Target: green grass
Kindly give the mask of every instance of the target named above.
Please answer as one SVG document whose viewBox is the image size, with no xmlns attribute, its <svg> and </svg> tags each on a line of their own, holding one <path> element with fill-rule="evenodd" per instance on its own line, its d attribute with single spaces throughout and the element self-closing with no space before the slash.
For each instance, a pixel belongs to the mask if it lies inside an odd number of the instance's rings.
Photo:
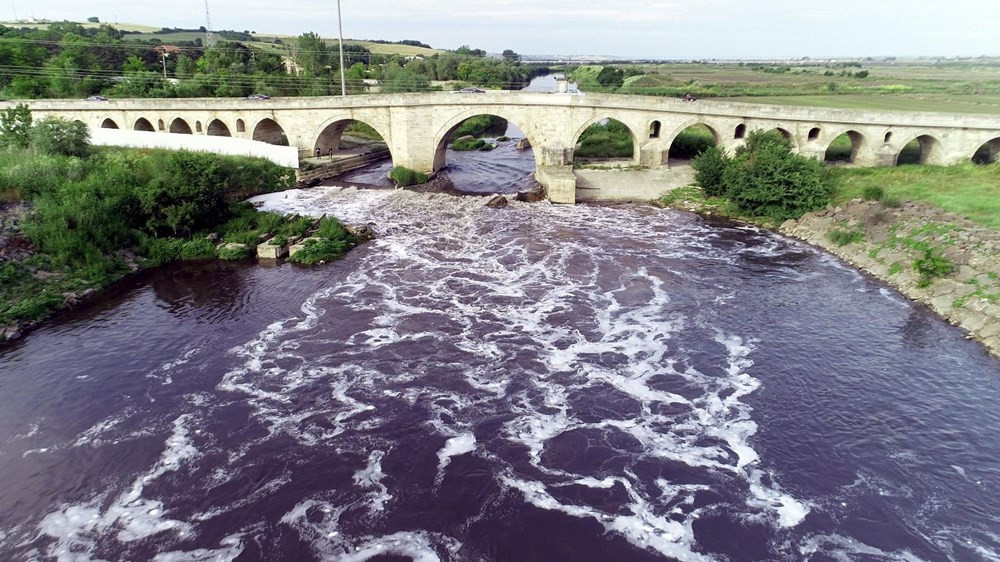
<svg viewBox="0 0 1000 562">
<path fill-rule="evenodd" d="M 887 94 L 869 93 L 867 94 L 758 96 L 719 98 L 728 101 L 761 104 L 871 110 L 926 112 L 970 113 L 1000 114 L 1000 95 L 933 95 Z"/>
<path fill-rule="evenodd" d="M 908 165 L 891 168 L 846 168 L 833 170 L 837 188 L 835 202 L 843 202 L 862 197 L 866 188 L 881 187 L 888 198 L 925 202 L 947 211 L 963 216 L 979 224 L 993 228 L 1000 228 L 1000 164 L 980 166 L 971 163 L 947 167 L 915 166 Z"/>
</svg>

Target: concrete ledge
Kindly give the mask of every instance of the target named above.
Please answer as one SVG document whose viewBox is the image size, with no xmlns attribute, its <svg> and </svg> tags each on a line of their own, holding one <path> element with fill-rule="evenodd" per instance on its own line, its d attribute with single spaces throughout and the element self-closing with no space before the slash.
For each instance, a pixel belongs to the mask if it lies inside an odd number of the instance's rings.
<svg viewBox="0 0 1000 562">
<path fill-rule="evenodd" d="M 163 133 L 114 129 L 95 128 L 90 130 L 92 145 L 117 146 L 137 148 L 156 148 L 174 150 L 187 150 L 237 156 L 246 156 L 263 158 L 282 166 L 292 168 L 299 168 L 298 151 L 297 147 L 280 146 L 257 141 L 230 137 Z"/>
<path fill-rule="evenodd" d="M 671 169 L 634 170 L 594 169 L 580 169 L 572 171 L 576 178 L 576 201 L 650 201 L 658 199 L 666 192 L 676 188 L 690 185 L 694 180 L 694 170 L 689 166 L 680 166 Z"/>
</svg>

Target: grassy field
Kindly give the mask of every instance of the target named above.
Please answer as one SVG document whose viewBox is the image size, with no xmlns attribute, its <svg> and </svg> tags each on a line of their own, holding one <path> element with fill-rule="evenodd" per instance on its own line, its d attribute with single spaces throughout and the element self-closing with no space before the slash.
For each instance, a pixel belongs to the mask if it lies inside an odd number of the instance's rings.
<svg viewBox="0 0 1000 562">
<path fill-rule="evenodd" d="M 879 186 L 889 195 L 902 200 L 922 201 L 947 211 L 961 215 L 979 224 L 993 228 L 1000 228 L 1000 164 L 982 165 L 965 164 L 946 167 L 909 165 L 892 168 L 843 168 L 834 170 L 837 186 L 836 198 L 839 203 L 860 197 L 867 186 Z"/>
<path fill-rule="evenodd" d="M 160 29 L 159 27 L 145 25 L 125 23 L 103 22 L 94 23 L 92 22 L 75 22 L 85 28 L 98 28 L 102 25 L 111 25 L 122 31 L 151 32 Z M 44 23 L 3 22 L 0 22 L 0 24 L 8 27 L 17 28 L 47 29 L 50 24 Z"/>
<path fill-rule="evenodd" d="M 873 110 L 964 113 L 976 113 L 1000 115 L 1000 95 L 958 95 L 864 94 L 844 94 L 840 95 L 763 96 L 719 98 L 724 100 L 762 104 Z"/>
</svg>

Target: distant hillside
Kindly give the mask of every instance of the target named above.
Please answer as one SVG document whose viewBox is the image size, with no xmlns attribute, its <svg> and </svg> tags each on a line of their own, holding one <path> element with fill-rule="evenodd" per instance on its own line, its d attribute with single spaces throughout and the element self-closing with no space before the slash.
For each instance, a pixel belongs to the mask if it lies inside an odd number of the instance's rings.
<svg viewBox="0 0 1000 562">
<path fill-rule="evenodd" d="M 162 28 L 154 26 L 128 23 L 98 22 L 75 22 L 86 28 L 96 28 L 102 25 L 110 25 L 124 32 L 129 32 L 123 39 L 130 41 L 142 41 L 152 39 L 158 39 L 166 44 L 204 39 L 204 32 L 196 31 L 177 31 L 165 33 L 156 33 Z M 414 55 L 431 56 L 444 51 L 440 50 L 395 43 L 385 43 L 363 40 L 345 39 L 345 45 L 360 45 L 377 54 L 412 56 Z M 253 47 L 267 50 L 273 52 L 286 50 L 283 44 L 296 36 L 267 33 L 252 33 L 253 40 L 243 42 Z M 0 22 L 0 25 L 17 28 L 47 29 L 49 22 L 20 22 Z M 324 38 L 329 45 L 337 45 L 337 38 Z"/>
</svg>

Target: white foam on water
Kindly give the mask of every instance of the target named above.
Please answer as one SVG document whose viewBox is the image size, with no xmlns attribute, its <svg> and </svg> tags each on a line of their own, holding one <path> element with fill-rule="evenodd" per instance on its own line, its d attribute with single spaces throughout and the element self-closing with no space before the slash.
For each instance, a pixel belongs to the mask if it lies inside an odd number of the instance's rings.
<svg viewBox="0 0 1000 562">
<path fill-rule="evenodd" d="M 423 562 L 436 562 L 441 560 L 442 553 L 447 559 L 454 559 L 462 547 L 462 542 L 443 534 L 421 531 L 401 531 L 381 536 L 350 536 L 341 529 L 339 522 L 342 515 L 351 505 L 335 506 L 323 500 L 309 499 L 298 504 L 281 518 L 282 523 L 295 529 L 302 539 L 310 543 L 315 553 L 323 560 L 362 562 L 377 556 L 394 555 L 408 557 L 412 560 Z M 309 514 L 319 512 L 319 516 L 310 517 Z"/>
<path fill-rule="evenodd" d="M 241 534 L 234 534 L 223 538 L 220 542 L 220 549 L 197 549 L 190 551 L 175 551 L 159 553 L 152 558 L 153 562 L 232 562 L 243 552 L 244 548 Z"/>
<path fill-rule="evenodd" d="M 119 541 L 126 543 L 140 540 L 165 532 L 173 532 L 177 538 L 183 538 L 191 535 L 192 529 L 190 523 L 166 518 L 164 504 L 160 501 L 144 497 L 143 493 L 146 485 L 167 473 L 177 471 L 183 463 L 189 463 L 200 455 L 191 442 L 189 425 L 193 416 L 186 414 L 174 420 L 172 433 L 165 442 L 165 448 L 158 461 L 149 471 L 136 477 L 128 488 L 103 507 L 105 493 L 84 503 L 65 505 L 44 517 L 37 527 L 41 533 L 56 540 L 48 548 L 48 555 L 62 561 L 79 559 L 80 553 L 92 553 L 99 539 L 112 535 Z"/>
<path fill-rule="evenodd" d="M 389 491 L 386 485 L 381 482 L 385 475 L 382 469 L 381 463 L 386 452 L 376 450 L 371 453 L 369 457 L 367 466 L 363 469 L 358 471 L 354 474 L 354 483 L 361 487 L 374 490 L 371 494 L 369 509 L 373 514 L 384 510 L 386 504 L 394 498 Z"/>
<path fill-rule="evenodd" d="M 896 551 L 886 551 L 866 544 L 853 538 L 835 534 L 830 535 L 813 535 L 806 538 L 799 544 L 799 553 L 803 556 L 811 556 L 821 554 L 842 562 L 853 562 L 860 559 L 868 559 L 905 562 L 924 562 L 926 561 L 906 550 Z"/>
<path fill-rule="evenodd" d="M 476 439 L 474 435 L 470 433 L 465 433 L 447 440 L 444 446 L 438 451 L 437 455 L 439 459 L 437 481 L 439 484 L 443 476 L 444 472 L 453 457 L 471 453 L 476 450 Z"/>
</svg>

